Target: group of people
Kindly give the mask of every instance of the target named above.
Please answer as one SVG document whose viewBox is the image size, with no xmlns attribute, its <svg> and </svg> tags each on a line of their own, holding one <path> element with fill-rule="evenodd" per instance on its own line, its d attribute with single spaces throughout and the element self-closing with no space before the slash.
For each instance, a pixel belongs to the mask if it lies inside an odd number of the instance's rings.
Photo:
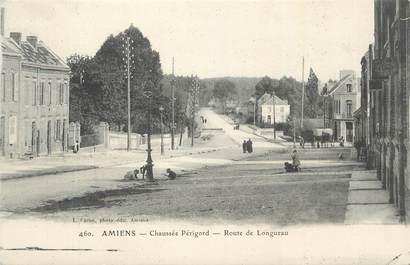
<svg viewBox="0 0 410 265">
<path fill-rule="evenodd" d="M 244 153 L 252 153 L 253 151 L 253 143 L 250 138 L 248 141 L 244 140 L 242 144 L 243 152 Z"/>
<path fill-rule="evenodd" d="M 142 173 L 142 176 L 141 176 L 143 180 L 145 179 L 145 175 L 147 170 L 147 168 L 144 164 L 144 166 L 140 167 L 140 169 L 136 169 L 132 171 L 127 172 L 125 176 L 124 177 L 125 180 L 137 180 L 138 178 L 138 174 Z M 175 180 L 177 176 L 177 174 L 169 168 L 168 169 L 167 167 L 165 176 L 170 180 Z"/>
<path fill-rule="evenodd" d="M 207 123 L 207 119 L 202 116 L 200 116 L 202 123 L 205 124 Z"/>
</svg>

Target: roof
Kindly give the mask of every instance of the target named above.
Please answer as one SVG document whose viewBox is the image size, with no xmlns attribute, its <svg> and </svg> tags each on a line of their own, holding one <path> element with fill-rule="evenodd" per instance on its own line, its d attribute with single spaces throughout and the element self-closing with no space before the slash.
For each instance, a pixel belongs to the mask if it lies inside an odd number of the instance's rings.
<svg viewBox="0 0 410 265">
<path fill-rule="evenodd" d="M 349 75 L 347 75 L 334 84 L 330 90 L 328 92 L 329 95 L 333 93 L 339 88 L 349 79 L 353 77 L 350 73 Z"/>
<path fill-rule="evenodd" d="M 29 42 L 25 40 L 21 40 L 20 46 L 11 38 L 2 38 L 2 51 L 6 53 L 16 54 L 21 56 L 23 62 L 36 64 L 47 65 L 55 67 L 61 67 L 69 69 L 69 68 L 61 58 L 57 55 L 41 41 L 38 41 L 37 45 L 37 49 L 32 46 Z"/>
<path fill-rule="evenodd" d="M 266 93 L 263 95 L 258 99 L 259 105 L 273 105 L 273 97 L 269 94 Z M 284 100 L 275 95 L 275 105 L 289 105 L 287 101 L 288 100 Z"/>
</svg>

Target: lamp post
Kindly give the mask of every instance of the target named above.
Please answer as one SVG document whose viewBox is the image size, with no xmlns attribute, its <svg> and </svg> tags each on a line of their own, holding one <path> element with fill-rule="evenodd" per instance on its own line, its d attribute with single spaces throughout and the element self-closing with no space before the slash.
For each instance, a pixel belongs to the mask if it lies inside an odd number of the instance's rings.
<svg viewBox="0 0 410 265">
<path fill-rule="evenodd" d="M 161 155 L 164 155 L 164 147 L 163 130 L 163 113 L 164 109 L 161 105 L 159 109 L 160 113 L 160 120 L 161 136 Z"/>
<path fill-rule="evenodd" d="M 148 90 L 143 93 L 145 97 L 149 98 L 148 115 L 148 125 L 147 144 L 147 153 L 146 168 L 146 172 L 147 180 L 151 182 L 154 181 L 153 172 L 153 162 L 151 154 L 152 151 L 151 146 L 151 114 L 152 92 Z"/>
</svg>

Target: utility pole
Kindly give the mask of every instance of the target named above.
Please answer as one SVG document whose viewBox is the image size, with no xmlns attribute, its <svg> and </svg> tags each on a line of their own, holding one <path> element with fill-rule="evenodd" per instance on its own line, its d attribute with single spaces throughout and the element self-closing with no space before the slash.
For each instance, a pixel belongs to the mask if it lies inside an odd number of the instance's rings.
<svg viewBox="0 0 410 265">
<path fill-rule="evenodd" d="M 127 37 L 127 120 L 128 118 L 127 127 L 127 151 L 130 151 L 131 135 L 131 120 L 130 104 L 131 106 L 130 97 L 130 48 L 129 37 Z"/>
<path fill-rule="evenodd" d="M 304 77 L 304 55 L 302 58 L 302 95 L 301 112 L 301 128 L 303 131 L 303 124 L 304 108 L 304 95 L 305 91 L 303 90 L 305 90 Z"/>
<path fill-rule="evenodd" d="M 256 102 L 257 100 L 255 95 L 254 108 L 253 115 L 254 113 L 253 117 L 254 115 L 253 123 L 255 127 L 256 125 Z"/>
<path fill-rule="evenodd" d="M 273 120 L 274 134 L 274 138 L 276 141 L 276 111 L 275 98 L 275 94 L 273 91 Z"/>
<path fill-rule="evenodd" d="M 123 54 L 125 55 L 126 65 L 127 86 L 127 151 L 130 151 L 131 135 L 131 110 L 130 89 L 130 62 L 132 54 L 131 53 L 132 46 L 130 45 L 133 43 L 132 38 L 131 40 L 129 36 L 124 36 L 124 42 L 122 46 L 123 46 Z"/>
<path fill-rule="evenodd" d="M 172 57 L 172 76 L 171 87 L 171 91 L 172 103 L 171 101 L 172 107 L 172 117 L 171 134 L 171 150 L 174 150 L 175 146 L 174 142 L 175 126 L 175 84 L 174 65 L 174 57 Z"/>
<path fill-rule="evenodd" d="M 160 111 L 160 122 L 161 138 L 161 155 L 164 155 L 164 146 L 163 129 L 163 113 L 164 109 L 161 105 L 159 109 Z"/>
<path fill-rule="evenodd" d="M 192 148 L 194 146 L 194 142 L 195 120 L 195 116 L 197 100 L 197 94 L 199 90 L 199 82 L 197 78 L 198 77 L 192 77 L 191 97 L 191 112 L 192 116 L 191 125 L 191 144 Z"/>
<path fill-rule="evenodd" d="M 294 142 L 293 147 L 294 148 L 296 148 L 296 121 L 294 116 L 293 121 L 293 144 Z"/>
</svg>

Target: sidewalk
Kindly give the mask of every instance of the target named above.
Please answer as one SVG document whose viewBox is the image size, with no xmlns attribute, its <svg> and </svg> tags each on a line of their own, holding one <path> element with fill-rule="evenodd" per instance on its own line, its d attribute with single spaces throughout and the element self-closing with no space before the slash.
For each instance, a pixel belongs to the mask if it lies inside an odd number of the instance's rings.
<svg viewBox="0 0 410 265">
<path fill-rule="evenodd" d="M 376 176 L 376 171 L 372 170 L 370 171 L 359 171 L 353 172 L 349 187 L 348 201 L 347 206 L 345 220 L 345 224 L 400 224 L 400 218 L 394 205 L 389 203 L 389 197 L 388 192 L 384 189 L 382 187 L 381 181 L 378 180 Z"/>
<path fill-rule="evenodd" d="M 3 181 L 20 178 L 32 177 L 69 172 L 73 172 L 99 168 L 108 167 L 125 164 L 133 163 L 143 165 L 147 156 L 146 150 L 133 150 L 129 152 L 122 150 L 104 150 L 97 152 L 81 152 L 76 154 L 70 153 L 66 153 L 59 155 L 41 157 L 30 160 L 6 160 L 0 161 L 0 180 Z M 186 156 L 210 152 L 215 152 L 224 148 L 210 147 L 181 148 L 177 150 L 166 150 L 165 155 L 161 156 L 158 151 L 152 153 L 154 161 L 177 157 Z"/>
</svg>

